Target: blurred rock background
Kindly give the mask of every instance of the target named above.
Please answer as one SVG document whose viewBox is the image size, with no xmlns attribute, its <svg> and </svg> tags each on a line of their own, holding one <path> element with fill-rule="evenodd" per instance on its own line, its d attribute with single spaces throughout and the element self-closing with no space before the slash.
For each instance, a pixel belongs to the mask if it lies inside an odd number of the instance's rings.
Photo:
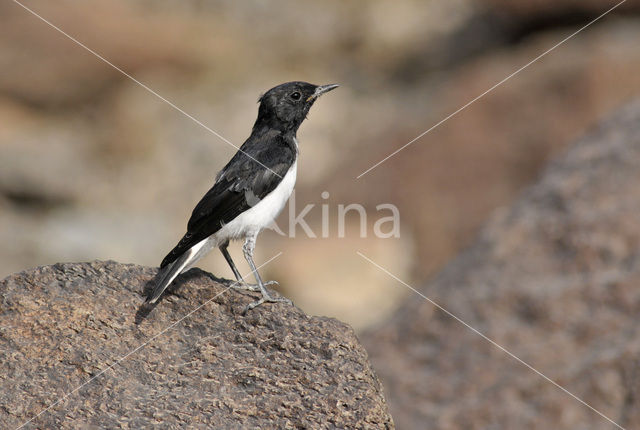
<svg viewBox="0 0 640 430">
<path fill-rule="evenodd" d="M 415 286 L 424 295 L 543 374 L 627 430 L 640 428 L 640 258 L 640 168 L 640 98 L 619 110 L 550 163 L 539 180 L 527 189 L 508 207 L 494 212 L 472 245 L 451 261 L 432 281 Z M 411 429 L 612 429 L 614 425 L 429 302 L 416 295 L 408 298 L 392 317 L 360 336 L 383 383 L 397 427 Z"/>
<path fill-rule="evenodd" d="M 470 242 L 492 210 L 509 203 L 524 186 L 532 182 L 545 162 L 612 109 L 638 94 L 640 87 L 640 1 L 628 0 L 623 6 L 365 176 L 355 179 L 360 173 L 614 5 L 608 1 L 556 0 L 460 0 L 340 2 L 233 1 L 31 1 L 24 4 L 239 146 L 248 135 L 257 111 L 256 100 L 262 91 L 287 80 L 342 84 L 340 89 L 318 102 L 300 131 L 301 153 L 296 200 L 298 210 L 311 203 L 316 205 L 306 219 L 319 236 L 321 229 L 320 204 L 330 205 L 330 237 L 310 239 L 299 229 L 293 239 L 268 231 L 258 240 L 260 262 L 283 250 L 284 256 L 265 268 L 266 277 L 280 280 L 281 291 L 309 313 L 336 316 L 361 330 L 388 317 L 408 293 L 354 253 L 358 249 L 405 280 L 418 282 L 429 277 Z M 11 1 L 0 6 L 0 277 L 33 266 L 64 261 L 107 259 L 155 266 L 183 233 L 191 210 L 235 149 L 148 92 Z M 395 203 L 401 212 L 401 238 L 377 240 L 371 233 L 378 203 Z M 358 218 L 349 218 L 346 239 L 337 238 L 337 204 L 361 203 L 368 208 L 368 239 L 360 238 Z M 214 252 L 199 265 L 222 276 L 232 277 L 222 258 Z M 278 221 L 281 227 L 288 225 L 286 209 Z M 237 245 L 231 254 L 243 261 Z"/>
</svg>

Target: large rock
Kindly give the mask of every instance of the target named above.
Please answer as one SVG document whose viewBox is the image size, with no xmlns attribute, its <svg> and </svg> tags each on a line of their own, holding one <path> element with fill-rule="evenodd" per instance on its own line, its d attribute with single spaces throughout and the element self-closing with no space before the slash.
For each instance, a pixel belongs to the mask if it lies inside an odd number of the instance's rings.
<svg viewBox="0 0 640 430">
<path fill-rule="evenodd" d="M 91 426 L 98 428 L 171 428 L 188 426 L 196 428 L 394 428 L 380 385 L 367 360 L 367 355 L 349 327 L 333 319 L 308 316 L 295 307 L 281 304 L 262 306 L 242 316 L 242 309 L 253 297 L 237 291 L 228 291 L 208 274 L 196 269 L 183 276 L 182 286 L 153 309 L 140 308 L 142 289 L 156 273 L 155 269 L 109 262 L 92 262 L 45 266 L 12 275 L 1 281 L 0 330 L 0 428 L 14 428 L 35 417 L 25 428 L 76 428 Z"/>
<path fill-rule="evenodd" d="M 423 108 L 418 108 L 419 102 L 398 102 L 396 106 L 411 106 L 405 116 L 388 127 L 388 136 L 353 141 L 360 145 L 355 159 L 345 159 L 329 182 L 320 184 L 338 201 L 350 201 L 352 195 L 372 208 L 381 202 L 394 202 L 402 213 L 403 233 L 411 232 L 419 265 L 415 264 L 419 279 L 430 278 L 458 253 L 470 244 L 490 215 L 496 208 L 510 203 L 524 187 L 534 182 L 545 164 L 611 111 L 629 100 L 630 94 L 640 94 L 640 50 L 631 42 L 640 39 L 640 20 L 625 20 L 610 20 L 590 28 L 487 95 L 357 181 L 353 178 L 450 114 L 570 34 L 575 28 L 564 28 L 538 34 L 508 49 L 484 55 L 447 75 L 445 82 L 430 94 L 426 87 L 412 89 L 407 97 L 423 98 Z M 372 115 L 384 122 L 388 116 Z"/>
<path fill-rule="evenodd" d="M 626 428 L 637 428 L 640 418 L 640 249 L 640 100 L 623 109 L 549 166 L 538 183 L 524 192 L 510 208 L 497 212 L 473 246 L 448 265 L 434 281 L 420 288 L 422 293 Z M 363 337 L 373 363 L 381 376 L 394 418 L 400 428 L 477 429 L 551 428 L 610 429 L 612 424 L 414 293 L 391 321 Z"/>
</svg>

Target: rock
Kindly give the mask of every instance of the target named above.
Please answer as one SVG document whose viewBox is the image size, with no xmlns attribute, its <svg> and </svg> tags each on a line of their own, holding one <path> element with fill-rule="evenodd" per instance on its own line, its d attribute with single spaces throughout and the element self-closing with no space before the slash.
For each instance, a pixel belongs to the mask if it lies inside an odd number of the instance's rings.
<svg viewBox="0 0 640 430">
<path fill-rule="evenodd" d="M 510 49 L 485 55 L 452 72 L 430 97 L 428 87 L 411 89 L 411 94 L 423 98 L 423 102 L 398 102 L 397 106 L 410 105 L 413 112 L 403 111 L 406 115 L 388 127 L 388 134 L 363 140 L 353 139 L 359 146 L 356 157 L 337 165 L 334 176 L 321 184 L 338 201 L 347 201 L 355 195 L 366 205 L 373 207 L 381 202 L 394 202 L 402 213 L 403 235 L 409 230 L 415 241 L 417 280 L 430 278 L 461 251 L 470 245 L 494 209 L 513 201 L 524 187 L 534 182 L 548 161 L 558 154 L 600 119 L 628 101 L 630 94 L 640 94 L 640 51 L 631 41 L 640 39 L 640 22 L 636 19 L 611 19 L 587 30 L 490 93 L 357 181 L 353 178 L 437 123 L 573 32 L 576 28 L 548 31 L 535 35 Z M 390 116 L 374 114 L 383 121 Z"/>
<path fill-rule="evenodd" d="M 496 213 L 473 245 L 452 262 L 432 282 L 419 288 L 421 292 L 622 426 L 630 428 L 640 422 L 640 265 L 640 115 L 640 100 L 630 104 L 576 144 L 547 168 L 539 182 L 524 192 L 511 207 Z M 362 339 L 389 395 L 391 412 L 400 428 L 477 429 L 613 428 L 609 422 L 414 293 L 388 323 L 366 333 Z"/>
<path fill-rule="evenodd" d="M 243 307 L 253 299 L 246 292 L 230 291 L 202 270 L 194 269 L 182 276 L 183 282 L 174 295 L 167 296 L 153 309 L 141 308 L 143 287 L 155 276 L 155 269 L 133 265 L 96 261 L 39 267 L 10 276 L 0 282 L 0 364 L 0 428 L 14 428 L 32 419 L 24 428 L 79 428 L 83 426 L 102 428 L 177 428 L 394 428 L 380 385 L 368 362 L 366 353 L 349 327 L 334 319 L 308 316 L 295 307 L 280 304 L 263 306 L 243 316 Z"/>
</svg>

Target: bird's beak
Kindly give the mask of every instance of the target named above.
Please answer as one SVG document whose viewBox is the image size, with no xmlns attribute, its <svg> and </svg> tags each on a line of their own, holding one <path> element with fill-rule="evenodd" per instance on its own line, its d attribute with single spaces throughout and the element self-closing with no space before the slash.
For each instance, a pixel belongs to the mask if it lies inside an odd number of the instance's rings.
<svg viewBox="0 0 640 430">
<path fill-rule="evenodd" d="M 340 86 L 337 84 L 329 84 L 327 85 L 322 85 L 317 87 L 314 93 L 307 100 L 307 102 L 318 98 L 319 96 L 336 88 Z"/>
</svg>

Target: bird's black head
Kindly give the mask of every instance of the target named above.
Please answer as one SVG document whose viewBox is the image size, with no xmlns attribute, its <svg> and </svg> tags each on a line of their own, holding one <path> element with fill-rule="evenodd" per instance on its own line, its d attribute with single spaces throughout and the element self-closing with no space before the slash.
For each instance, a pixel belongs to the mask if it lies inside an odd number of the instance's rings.
<svg viewBox="0 0 640 430">
<path fill-rule="evenodd" d="M 290 82 L 279 85 L 269 90 L 263 95 L 259 99 L 260 106 L 257 120 L 253 128 L 254 132 L 259 132 L 266 128 L 278 130 L 284 132 L 292 132 L 295 134 L 298 128 L 306 117 L 311 107 L 319 96 L 338 87 L 336 84 L 324 85 L 319 86 L 304 82 L 297 81 L 295 82 Z"/>
</svg>

